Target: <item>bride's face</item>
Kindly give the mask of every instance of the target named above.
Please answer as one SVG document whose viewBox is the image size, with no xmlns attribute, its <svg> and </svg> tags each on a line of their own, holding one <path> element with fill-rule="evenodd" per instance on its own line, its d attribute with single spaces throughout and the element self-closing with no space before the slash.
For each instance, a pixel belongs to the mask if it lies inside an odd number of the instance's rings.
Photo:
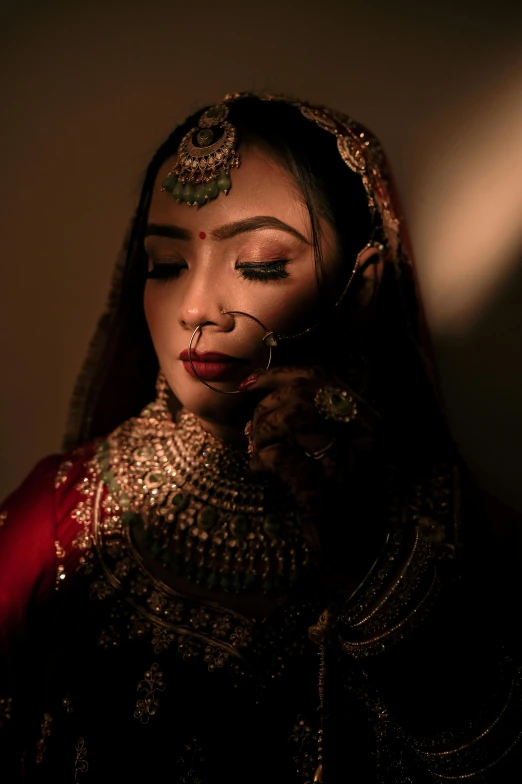
<svg viewBox="0 0 522 784">
<path fill-rule="evenodd" d="M 224 311 L 242 311 L 255 317 L 270 331 L 284 333 L 297 331 L 313 324 L 318 302 L 318 290 L 309 216 L 293 177 L 265 153 L 255 147 L 241 150 L 241 166 L 231 172 L 232 187 L 227 197 L 222 194 L 200 209 L 176 202 L 169 193 L 161 190 L 161 183 L 176 161 L 172 157 L 162 166 L 154 187 L 145 242 L 149 273 L 144 294 L 145 314 L 159 362 L 171 388 L 183 406 L 203 419 L 219 422 L 232 422 L 244 417 L 246 394 L 223 395 L 209 389 L 193 375 L 186 354 L 191 336 L 198 325 L 208 323 L 195 336 L 192 346 L 195 369 L 210 384 L 224 391 L 236 390 L 240 382 L 255 370 L 267 366 L 268 350 L 262 341 L 265 331 L 257 322 L 245 316 L 225 314 Z M 335 281 L 341 273 L 332 226 L 321 220 L 322 250 L 327 280 Z"/>
</svg>

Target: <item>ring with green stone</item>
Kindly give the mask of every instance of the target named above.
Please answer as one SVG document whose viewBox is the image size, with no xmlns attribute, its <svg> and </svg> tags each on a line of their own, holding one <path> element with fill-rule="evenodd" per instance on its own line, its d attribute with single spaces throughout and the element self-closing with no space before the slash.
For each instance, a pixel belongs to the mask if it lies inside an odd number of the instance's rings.
<svg viewBox="0 0 522 784">
<path fill-rule="evenodd" d="M 356 419 L 358 415 L 358 410 L 357 403 L 347 390 L 338 387 L 330 386 L 325 386 L 318 389 L 314 398 L 314 404 L 319 414 L 326 419 L 344 423 L 348 423 Z"/>
</svg>

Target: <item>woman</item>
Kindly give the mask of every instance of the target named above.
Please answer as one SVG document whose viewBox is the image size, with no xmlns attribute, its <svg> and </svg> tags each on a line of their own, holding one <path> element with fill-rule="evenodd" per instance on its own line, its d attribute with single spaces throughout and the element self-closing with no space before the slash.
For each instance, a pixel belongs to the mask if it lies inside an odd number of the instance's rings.
<svg viewBox="0 0 522 784">
<path fill-rule="evenodd" d="M 510 781 L 522 728 L 520 670 L 498 598 L 506 588 L 491 549 L 486 572 L 480 565 L 483 537 L 463 484 L 463 474 L 441 411 L 404 228 L 381 149 L 367 130 L 338 113 L 269 95 L 236 94 L 186 120 L 159 149 L 147 170 L 136 218 L 73 402 L 66 453 L 44 459 L 2 508 L 1 586 L 5 686 L 3 699 L 4 779 L 11 782 L 139 780 L 185 782 L 250 781 L 363 782 Z"/>
</svg>

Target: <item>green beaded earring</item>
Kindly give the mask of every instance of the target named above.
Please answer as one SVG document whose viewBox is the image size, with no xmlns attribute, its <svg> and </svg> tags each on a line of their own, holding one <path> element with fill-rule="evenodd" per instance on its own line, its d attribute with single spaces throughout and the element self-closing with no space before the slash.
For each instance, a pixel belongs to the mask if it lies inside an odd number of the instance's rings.
<svg viewBox="0 0 522 784">
<path fill-rule="evenodd" d="M 202 206 L 223 192 L 226 196 L 231 188 L 230 169 L 240 166 L 240 158 L 236 151 L 237 133 L 233 125 L 226 120 L 230 108 L 225 104 L 219 104 L 203 112 L 198 122 L 198 127 L 191 129 L 183 138 L 178 149 L 178 161 L 162 183 L 162 190 L 169 192 L 178 203 L 182 202 L 192 206 Z"/>
</svg>

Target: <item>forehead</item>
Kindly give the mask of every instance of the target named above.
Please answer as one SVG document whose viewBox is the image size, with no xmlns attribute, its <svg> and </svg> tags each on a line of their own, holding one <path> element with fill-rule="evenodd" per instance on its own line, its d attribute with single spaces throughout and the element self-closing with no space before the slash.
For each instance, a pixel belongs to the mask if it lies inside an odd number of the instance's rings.
<svg viewBox="0 0 522 784">
<path fill-rule="evenodd" d="M 162 166 L 155 181 L 149 213 L 149 221 L 155 223 L 171 223 L 195 232 L 202 230 L 208 231 L 214 227 L 257 215 L 273 216 L 293 226 L 301 232 L 308 234 L 309 228 L 309 216 L 302 199 L 302 195 L 296 182 L 290 173 L 261 150 L 251 147 L 239 150 L 241 161 L 239 168 L 231 170 L 230 177 L 232 185 L 227 196 L 221 194 L 200 208 L 177 202 L 169 193 L 161 190 L 161 183 L 177 162 L 174 156 L 168 159 Z"/>
</svg>

